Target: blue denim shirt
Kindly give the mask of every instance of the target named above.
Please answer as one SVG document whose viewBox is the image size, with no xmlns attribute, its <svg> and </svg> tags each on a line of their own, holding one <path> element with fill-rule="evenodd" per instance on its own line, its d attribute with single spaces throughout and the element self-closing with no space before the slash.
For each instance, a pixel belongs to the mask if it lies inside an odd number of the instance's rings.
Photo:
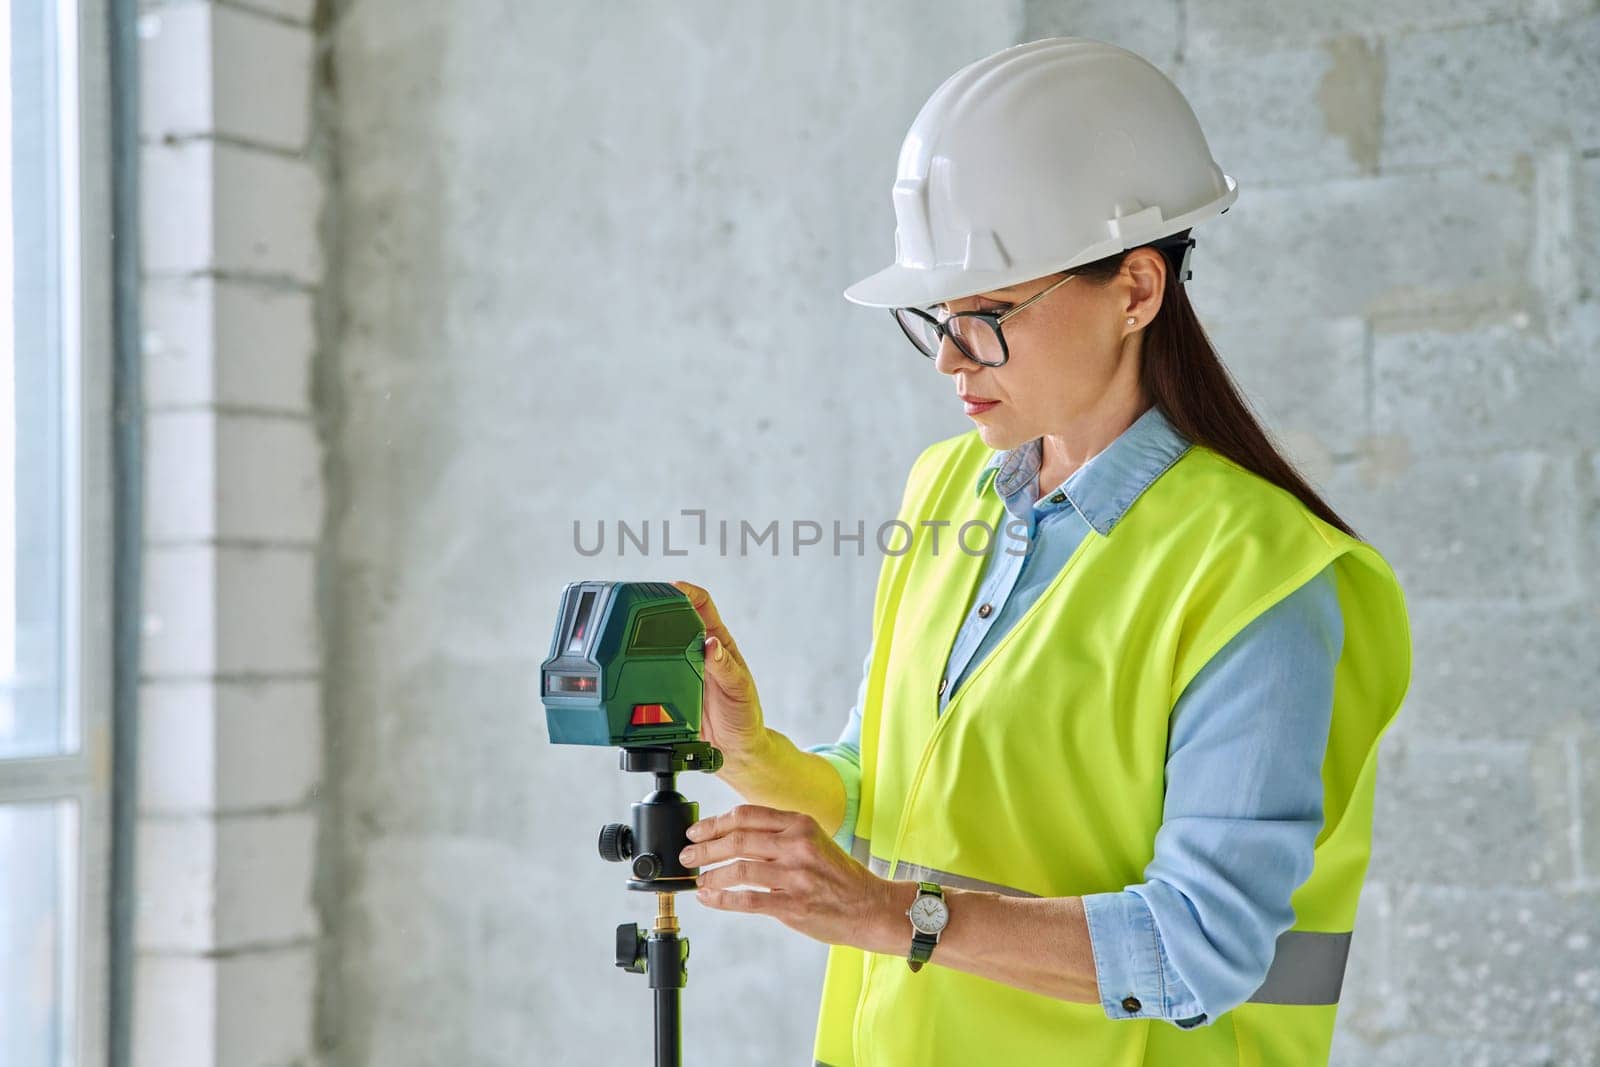
<svg viewBox="0 0 1600 1067">
<path fill-rule="evenodd" d="M 1321 769 L 1330 725 L 1334 669 L 1343 646 L 1343 620 L 1329 567 L 1251 622 L 1209 660 L 1182 692 L 1170 719 L 1163 820 L 1142 883 L 1083 897 L 1103 1010 L 1112 1019 L 1160 1018 L 1185 1028 L 1206 1024 L 1249 998 L 1265 979 L 1279 934 L 1294 924 L 1291 894 L 1310 876 L 1314 842 L 1323 822 Z M 993 542 L 976 598 L 951 649 L 940 714 L 966 676 L 1029 607 L 1092 528 L 1106 536 L 1143 490 L 1177 460 L 1190 443 L 1155 406 L 1046 496 L 1037 491 L 1042 444 L 1038 439 L 994 456 L 979 476 L 976 492 L 991 484 L 1014 521 Z M 829 760 L 846 784 L 847 812 L 836 839 L 848 848 L 859 808 L 861 711 L 871 659 L 869 648 L 855 707 L 837 743 L 808 748 Z M 1131 1014 L 1123 1005 L 1130 995 L 1141 1003 Z"/>
</svg>

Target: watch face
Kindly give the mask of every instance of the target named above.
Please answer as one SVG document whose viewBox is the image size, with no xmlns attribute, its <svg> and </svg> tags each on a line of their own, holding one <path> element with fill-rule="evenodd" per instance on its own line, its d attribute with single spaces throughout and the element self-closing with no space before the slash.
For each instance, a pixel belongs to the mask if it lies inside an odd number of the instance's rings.
<svg viewBox="0 0 1600 1067">
<path fill-rule="evenodd" d="M 941 897 L 925 894 L 917 896 L 909 911 L 910 918 L 914 927 L 922 933 L 939 934 L 947 924 L 949 915 L 947 906 Z"/>
</svg>

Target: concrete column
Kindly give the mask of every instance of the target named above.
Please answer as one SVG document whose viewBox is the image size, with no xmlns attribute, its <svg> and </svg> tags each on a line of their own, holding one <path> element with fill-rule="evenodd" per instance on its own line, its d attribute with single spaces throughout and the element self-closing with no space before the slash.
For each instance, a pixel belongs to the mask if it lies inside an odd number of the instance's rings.
<svg viewBox="0 0 1600 1067">
<path fill-rule="evenodd" d="M 321 451 L 312 417 L 313 306 L 323 270 L 319 228 L 323 189 L 311 153 L 311 3 L 186 3 L 147 4 L 141 13 L 144 344 L 147 417 L 144 652 L 141 693 L 135 1059 L 143 1067 L 249 1067 L 311 1062 L 318 920 L 311 900 L 322 763 L 320 634 L 314 609 L 315 552 L 323 514 Z"/>
</svg>

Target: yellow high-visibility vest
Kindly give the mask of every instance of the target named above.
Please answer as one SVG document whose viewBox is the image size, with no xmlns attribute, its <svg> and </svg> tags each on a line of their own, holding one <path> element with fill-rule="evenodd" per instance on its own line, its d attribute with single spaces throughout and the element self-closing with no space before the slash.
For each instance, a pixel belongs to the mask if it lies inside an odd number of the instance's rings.
<svg viewBox="0 0 1600 1067">
<path fill-rule="evenodd" d="M 938 965 L 940 956 L 914 974 L 902 958 L 837 945 L 830 949 L 814 1049 L 815 1061 L 835 1067 L 1087 1065 L 1091 1067 L 1303 1067 L 1326 1064 L 1360 888 L 1368 865 L 1377 748 L 1410 683 L 1411 641 L 1402 591 L 1389 565 L 1374 549 L 1323 521 L 1292 494 L 1205 446 L 1192 445 L 1138 497 L 1107 535 L 1091 529 L 1040 597 L 966 678 L 941 715 L 937 702 L 950 648 L 982 575 L 984 530 L 1003 531 L 1006 516 L 997 495 L 972 488 L 991 450 L 973 431 L 930 445 L 913 465 L 898 517 L 916 534 L 908 551 L 885 555 L 874 602 L 874 642 L 861 731 L 861 795 L 853 854 L 882 876 L 1046 898 L 1115 891 L 1142 881 L 1162 818 L 1169 715 L 1195 673 L 1251 621 L 1332 563 L 1346 637 L 1336 669 L 1330 734 L 1323 766 L 1324 825 L 1316 840 L 1313 872 L 1292 896 L 1295 924 L 1280 937 L 1264 984 L 1248 1001 L 1197 1028 L 1183 1029 L 1164 1019 L 1109 1019 L 1101 1005 L 1061 1001 Z"/>
</svg>

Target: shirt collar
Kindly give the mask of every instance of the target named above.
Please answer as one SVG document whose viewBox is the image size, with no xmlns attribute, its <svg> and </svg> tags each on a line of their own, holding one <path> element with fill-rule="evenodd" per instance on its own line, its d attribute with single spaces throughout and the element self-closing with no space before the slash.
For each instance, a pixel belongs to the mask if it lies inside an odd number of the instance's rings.
<svg viewBox="0 0 1600 1067">
<path fill-rule="evenodd" d="M 1061 493 L 1097 532 L 1107 536 L 1138 496 L 1183 454 L 1193 443 L 1173 426 L 1157 405 L 1152 405 L 1111 443 L 1048 493 Z M 975 496 L 991 481 L 1002 501 L 1027 509 L 1036 502 L 1030 498 L 1042 461 L 1042 438 L 1037 438 L 1009 450 L 995 452 L 977 477 Z M 1048 498 L 1041 491 L 1038 506 L 1044 507 Z"/>
</svg>

